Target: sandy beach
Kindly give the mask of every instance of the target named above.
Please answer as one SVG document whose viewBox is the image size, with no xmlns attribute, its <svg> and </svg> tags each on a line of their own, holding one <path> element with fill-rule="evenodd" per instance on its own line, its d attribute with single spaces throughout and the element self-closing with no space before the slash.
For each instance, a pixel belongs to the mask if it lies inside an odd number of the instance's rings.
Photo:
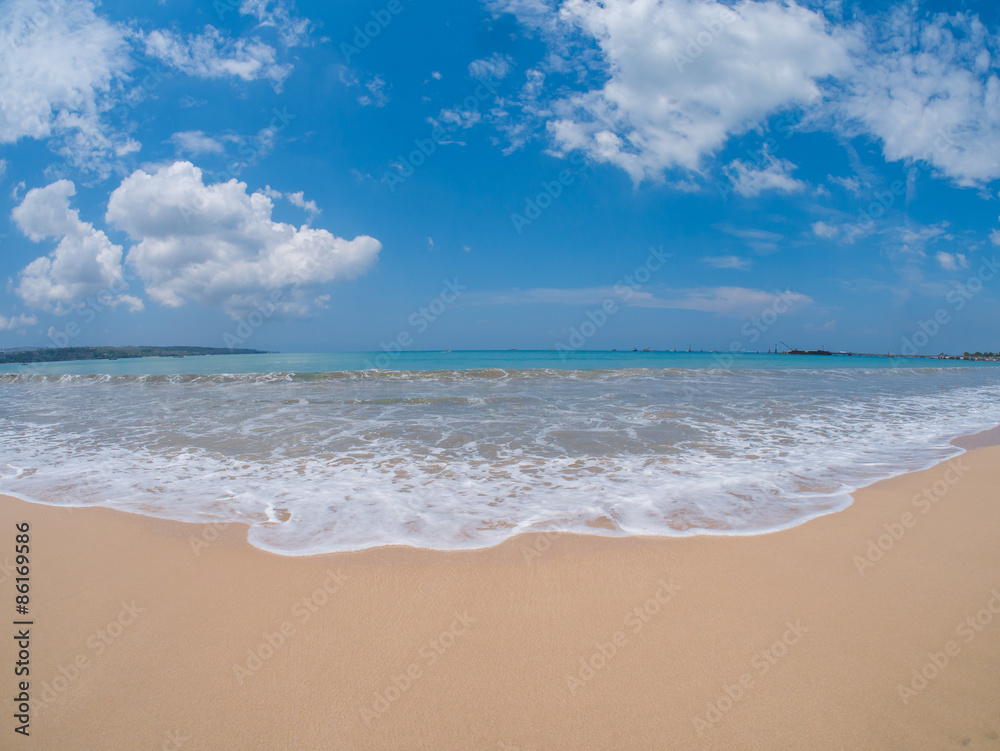
<svg viewBox="0 0 1000 751">
<path fill-rule="evenodd" d="M 30 523 L 30 737 L 17 736 L 9 702 L 0 747 L 40 749 L 575 749 L 971 749 L 1000 747 L 1000 504 L 1000 447 L 981 447 L 934 467 L 863 488 L 850 508 L 783 532 L 749 537 L 611 538 L 550 534 L 522 535 L 494 548 L 467 553 L 395 548 L 300 558 L 265 553 L 245 543 L 246 527 L 180 524 L 98 508 L 56 508 L 0 497 L 0 561 L 5 561 L 0 597 L 8 633 L 0 651 L 5 697 L 17 696 L 13 558 L 17 522 Z"/>
</svg>

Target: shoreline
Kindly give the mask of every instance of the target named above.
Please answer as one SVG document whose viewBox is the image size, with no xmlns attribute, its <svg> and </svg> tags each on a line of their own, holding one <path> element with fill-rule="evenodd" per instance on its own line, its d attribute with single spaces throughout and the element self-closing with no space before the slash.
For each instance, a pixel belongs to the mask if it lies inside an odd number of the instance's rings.
<svg viewBox="0 0 1000 751">
<path fill-rule="evenodd" d="M 30 521 L 32 541 L 31 737 L 21 744 L 29 748 L 65 748 L 500 749 L 856 749 L 996 748 L 1000 739 L 1000 676 L 1000 553 L 996 545 L 1000 445 L 972 449 L 925 469 L 863 487 L 848 508 L 777 533 L 748 536 L 624 537 L 535 532 L 517 536 L 489 549 L 442 551 L 396 546 L 313 556 L 281 556 L 250 546 L 241 526 L 176 522 L 103 508 L 68 508 L 0 498 L 0 528 L 10 530 L 10 540 L 0 540 L 0 562 L 12 551 L 14 522 Z M 0 640 L 0 666 L 13 665 L 15 644 Z M 13 578 L 0 582 L 0 602 L 13 603 Z"/>
<path fill-rule="evenodd" d="M 383 543 L 361 548 L 325 551 L 287 552 L 257 545 L 250 538 L 250 531 L 258 524 L 244 521 L 188 520 L 102 505 L 69 505 L 49 503 L 35 498 L 0 491 L 0 497 L 8 497 L 30 504 L 59 508 L 81 509 L 100 508 L 140 517 L 174 523 L 217 526 L 238 526 L 246 530 L 244 538 L 249 545 L 259 550 L 280 556 L 295 558 L 358 553 L 370 550 L 393 549 L 409 549 L 442 553 L 457 553 L 490 550 L 525 535 L 567 535 L 613 539 L 647 538 L 652 539 L 678 539 L 700 537 L 754 537 L 774 534 L 797 528 L 822 517 L 841 513 L 852 506 L 857 493 L 875 484 L 913 473 L 925 471 L 974 449 L 1000 445 L 1000 424 L 974 433 L 957 436 L 949 440 L 948 444 L 956 448 L 956 452 L 911 469 L 903 469 L 888 475 L 875 477 L 865 484 L 858 486 L 846 485 L 827 496 L 844 495 L 848 499 L 835 507 L 819 511 L 785 524 L 754 531 L 698 529 L 672 534 L 632 533 L 623 531 L 619 534 L 602 534 L 596 526 L 592 532 L 560 530 L 530 529 L 519 531 L 497 543 L 475 547 L 437 548 L 398 542 Z"/>
</svg>

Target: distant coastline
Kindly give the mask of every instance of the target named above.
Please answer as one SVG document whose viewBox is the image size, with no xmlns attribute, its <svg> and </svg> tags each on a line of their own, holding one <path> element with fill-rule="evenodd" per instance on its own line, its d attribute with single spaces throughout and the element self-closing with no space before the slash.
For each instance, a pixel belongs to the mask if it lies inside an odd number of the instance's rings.
<svg viewBox="0 0 1000 751">
<path fill-rule="evenodd" d="M 267 352 L 253 349 L 239 349 L 183 346 L 161 347 L 156 346 L 82 347 L 48 348 L 11 351 L 0 351 L 0 364 L 24 364 L 50 362 L 61 362 L 83 360 L 107 360 L 155 357 L 176 357 L 212 355 L 249 354 L 268 354 Z"/>
<path fill-rule="evenodd" d="M 53 363 L 62 362 L 151 358 L 223 355 L 257 355 L 280 354 L 276 352 L 252 349 L 181 346 L 81 346 L 57 348 L 20 348 L 0 349 L 0 365 Z M 860 358 L 883 358 L 1000 362 L 1000 353 L 980 352 L 965 352 L 961 354 L 947 354 L 873 353 L 818 350 L 769 349 L 765 352 L 739 352 L 734 354 L 798 355 L 802 356 L 835 355 Z M 709 355 L 728 355 L 732 353 L 716 350 L 631 348 L 631 349 L 592 350 L 592 352 L 606 352 L 622 354 L 641 353 L 679 353 Z M 556 350 L 499 350 L 474 350 L 469 352 L 519 353 L 552 352 Z M 463 354 L 464 350 L 456 350 L 454 354 Z M 427 350 L 429 354 L 440 350 Z M 333 354 L 357 354 L 353 353 L 328 353 Z M 445 350 L 449 355 L 453 350 Z"/>
</svg>

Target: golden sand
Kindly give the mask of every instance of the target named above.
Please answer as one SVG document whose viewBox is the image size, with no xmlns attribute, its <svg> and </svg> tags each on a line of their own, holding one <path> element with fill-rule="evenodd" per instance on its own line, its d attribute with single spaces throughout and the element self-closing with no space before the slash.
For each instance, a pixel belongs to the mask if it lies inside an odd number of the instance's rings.
<svg viewBox="0 0 1000 751">
<path fill-rule="evenodd" d="M 923 471 L 875 484 L 858 492 L 852 507 L 786 531 L 750 537 L 614 538 L 567 535 L 522 535 L 487 551 L 441 552 L 396 548 L 301 558 L 272 555 L 247 545 L 245 528 L 174 523 L 99 508 L 65 509 L 0 498 L 0 623 L 13 623 L 15 522 L 30 522 L 30 737 L 15 735 L 17 629 L 8 624 L 0 634 L 0 694 L 9 700 L 0 729 L 0 749 L 228 749 L 545 749 L 1000 749 L 1000 447 L 985 447 Z"/>
</svg>

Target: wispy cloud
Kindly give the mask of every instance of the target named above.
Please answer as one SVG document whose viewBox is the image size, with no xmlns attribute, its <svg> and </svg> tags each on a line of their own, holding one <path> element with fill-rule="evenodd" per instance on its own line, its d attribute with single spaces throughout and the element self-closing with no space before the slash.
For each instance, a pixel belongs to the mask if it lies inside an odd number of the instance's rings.
<svg viewBox="0 0 1000 751">
<path fill-rule="evenodd" d="M 160 29 L 147 33 L 144 38 L 146 54 L 170 67 L 196 78 L 219 79 L 234 77 L 246 81 L 265 79 L 271 80 L 276 89 L 280 89 L 282 83 L 292 70 L 292 65 L 277 63 L 275 48 L 257 39 L 246 40 L 231 38 L 212 26 L 206 26 L 200 34 L 183 35 L 171 29 Z"/>
<path fill-rule="evenodd" d="M 969 263 L 965 254 L 959 253 L 950 253 L 943 251 L 938 251 L 935 257 L 942 269 L 949 271 L 956 271 L 969 268 Z"/>
<path fill-rule="evenodd" d="M 703 263 L 717 269 L 725 269 L 748 270 L 752 262 L 751 259 L 733 255 L 706 257 L 701 259 Z"/>
<path fill-rule="evenodd" d="M 723 315 L 748 315 L 758 313 L 770 307 L 779 299 L 783 299 L 790 305 L 807 305 L 813 303 L 812 297 L 788 290 L 773 292 L 757 289 L 731 286 L 668 290 L 662 290 L 657 293 L 617 286 L 570 289 L 550 288 L 537 288 L 484 293 L 468 296 L 467 303 L 482 305 L 556 304 L 581 306 L 598 305 L 607 300 L 614 300 L 630 307 L 701 311 Z"/>
<path fill-rule="evenodd" d="M 225 152 L 225 146 L 219 139 L 206 135 L 202 130 L 175 132 L 170 139 L 179 153 L 194 156 L 202 154 L 221 154 Z"/>
<path fill-rule="evenodd" d="M 805 190 L 806 184 L 790 176 L 796 166 L 787 160 L 775 158 L 765 151 L 764 158 L 760 164 L 749 163 L 739 159 L 733 161 L 726 167 L 725 171 L 736 193 L 745 197 L 756 197 L 766 192 L 793 193 Z"/>
</svg>

